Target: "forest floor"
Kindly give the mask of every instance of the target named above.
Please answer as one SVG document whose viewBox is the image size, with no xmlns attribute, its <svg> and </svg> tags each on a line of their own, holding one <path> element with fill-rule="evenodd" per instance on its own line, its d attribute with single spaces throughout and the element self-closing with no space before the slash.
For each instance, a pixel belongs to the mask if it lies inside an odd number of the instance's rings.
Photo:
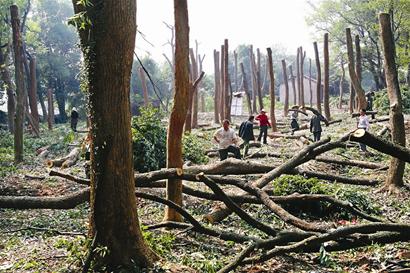
<svg viewBox="0 0 410 273">
<path fill-rule="evenodd" d="M 80 272 L 86 253 L 89 205 L 83 204 L 73 209 L 65 210 L 35 209 L 28 210 L 0 209 L 0 272 Z M 48 176 L 49 170 L 42 159 L 37 158 L 35 151 L 41 147 L 52 144 L 49 159 L 67 154 L 72 147 L 68 143 L 80 143 L 86 134 L 70 133 L 68 125 L 59 125 L 50 133 L 44 130 L 41 139 L 25 137 L 25 161 L 17 166 L 13 166 L 13 138 L 5 132 L 1 133 L 0 166 L 0 195 L 19 196 L 60 196 L 78 191 L 83 186 L 62 178 Z M 241 267 L 234 272 L 388 272 L 410 266 L 410 251 L 408 243 L 396 243 L 388 245 L 373 245 L 357 249 L 333 253 L 325 252 L 306 254 L 289 254 L 272 259 L 262 264 Z M 215 272 L 228 263 L 243 249 L 244 245 L 224 241 L 188 231 L 168 230 L 143 231 L 148 244 L 163 258 L 153 272 Z M 349 193 L 351 198 L 363 203 L 363 207 L 373 214 L 400 223 L 410 223 L 410 192 L 408 188 L 410 180 L 410 168 L 407 163 L 404 178 L 406 186 L 399 195 L 389 195 L 385 192 L 376 192 L 382 186 L 356 186 L 322 182 L 325 186 L 336 190 L 334 195 L 339 196 L 343 193 Z M 315 162 L 305 163 L 302 168 L 309 170 L 346 176 L 372 178 L 383 181 L 388 171 L 374 170 Z M 388 164 L 389 157 L 370 149 L 370 154 L 361 154 L 356 147 L 348 149 L 336 149 L 326 154 L 331 157 L 367 161 Z M 150 201 L 138 200 L 138 215 L 143 227 L 162 221 L 164 206 Z M 198 220 L 206 226 L 203 216 L 221 205 L 222 203 L 200 199 L 184 195 L 184 207 Z M 272 138 L 267 145 L 257 148 L 251 148 L 250 153 L 275 151 L 295 153 L 303 147 L 299 140 L 279 138 Z M 298 215 L 311 221 L 332 223 L 334 227 L 345 225 L 353 225 L 366 221 L 340 213 L 324 216 L 310 215 L 306 212 L 299 211 Z M 264 237 L 261 233 L 252 229 L 238 217 L 232 214 L 220 223 L 212 225 L 220 229 Z M 324 127 L 323 136 L 330 136 L 334 139 L 355 128 L 356 120 L 351 118 L 345 113 L 339 113 L 334 118 L 342 118 L 344 122 Z M 277 227 L 291 228 L 285 225 L 268 210 L 258 205 L 250 205 L 246 210 L 253 216 Z M 81 159 L 74 166 L 60 171 L 81 177 L 85 177 L 83 164 L 85 160 Z M 251 161 L 277 165 L 285 160 L 267 157 L 259 159 L 247 159 Z M 207 140 L 210 149 L 213 145 L 211 139 L 213 132 L 199 129 L 194 132 Z M 211 123 L 212 114 L 200 115 L 200 124 Z M 371 132 L 378 132 L 384 125 L 376 123 L 371 126 Z M 163 196 L 165 192 L 160 189 L 145 189 Z M 239 124 L 247 117 L 234 117 L 234 123 Z M 307 129 L 296 134 L 311 137 Z M 206 186 L 187 182 L 205 191 Z M 407 147 L 410 140 L 410 130 L 407 126 Z M 218 158 L 211 158 L 210 163 L 218 161 Z M 278 128 L 284 131 L 288 127 Z M 405 122 L 410 122 L 409 116 Z"/>
</svg>

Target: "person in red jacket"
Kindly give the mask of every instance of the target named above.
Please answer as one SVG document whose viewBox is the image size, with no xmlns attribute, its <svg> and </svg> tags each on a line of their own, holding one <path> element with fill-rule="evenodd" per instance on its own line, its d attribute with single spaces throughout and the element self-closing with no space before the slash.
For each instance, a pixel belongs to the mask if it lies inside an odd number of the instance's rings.
<svg viewBox="0 0 410 273">
<path fill-rule="evenodd" d="M 271 125 L 266 114 L 266 111 L 263 109 L 261 109 L 260 114 L 256 116 L 255 120 L 259 120 L 260 132 L 258 139 L 259 143 L 261 140 L 263 135 L 263 143 L 266 144 L 267 144 L 267 134 L 268 126 L 270 127 Z"/>
</svg>

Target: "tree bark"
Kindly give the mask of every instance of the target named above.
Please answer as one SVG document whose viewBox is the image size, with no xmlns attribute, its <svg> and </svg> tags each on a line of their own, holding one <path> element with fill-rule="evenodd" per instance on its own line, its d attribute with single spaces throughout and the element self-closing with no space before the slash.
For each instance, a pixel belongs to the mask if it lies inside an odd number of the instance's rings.
<svg viewBox="0 0 410 273">
<path fill-rule="evenodd" d="M 324 114 L 327 120 L 330 120 L 331 118 L 329 100 L 329 48 L 328 33 L 325 33 L 324 36 L 324 81 L 323 98 L 323 102 Z"/>
<path fill-rule="evenodd" d="M 54 105 L 52 89 L 48 87 L 47 92 L 48 110 L 47 120 L 48 124 L 48 129 L 51 130 L 53 129 L 54 119 Z"/>
<path fill-rule="evenodd" d="M 293 93 L 293 105 L 297 105 L 297 93 L 295 83 L 295 75 L 294 77 L 293 72 L 292 65 L 289 65 L 289 68 L 291 80 Z"/>
<path fill-rule="evenodd" d="M 354 59 L 353 47 L 351 33 L 350 28 L 346 28 L 346 41 L 348 54 L 349 64 L 348 62 L 349 71 L 349 75 L 355 91 L 357 98 L 357 109 L 366 109 L 367 103 L 365 97 L 365 93 L 363 89 L 362 88 L 355 70 Z"/>
<path fill-rule="evenodd" d="M 39 117 L 37 103 L 37 87 L 36 66 L 36 59 L 33 55 L 30 60 L 30 87 L 28 95 L 29 95 L 29 99 L 31 115 L 32 115 L 35 128 L 35 130 L 39 131 Z"/>
<path fill-rule="evenodd" d="M 270 85 L 270 104 L 271 102 L 270 109 L 270 113 L 272 129 L 273 132 L 277 131 L 276 123 L 275 110 L 275 102 L 276 98 L 275 93 L 275 83 L 273 65 L 272 55 L 272 51 L 271 48 L 267 48 L 268 62 L 267 67 L 269 71 Z"/>
<path fill-rule="evenodd" d="M 119 268 L 149 267 L 158 256 L 145 244 L 141 231 L 138 218 L 133 175 L 132 145 L 131 138 L 130 87 L 130 81 L 136 31 L 136 1 L 130 0 L 107 0 L 103 2 L 92 0 L 85 6 L 76 0 L 72 0 L 75 13 L 85 12 L 91 23 L 82 28 L 78 27 L 81 45 L 87 70 L 92 143 L 91 148 L 91 180 L 90 203 L 91 208 L 90 227 L 90 236 L 95 239 L 96 245 L 107 248 L 106 254 L 97 258 L 95 265 L 96 271 L 104 267 L 109 271 L 113 271 Z M 175 1 L 175 10 L 186 10 L 186 1 Z M 181 15 L 177 12 L 175 16 L 179 21 Z M 185 31 L 177 29 L 176 33 L 180 33 Z M 111 108 L 115 105 L 115 111 Z"/>
<path fill-rule="evenodd" d="M 305 107 L 305 103 L 304 84 L 304 61 L 306 54 L 306 52 L 303 52 L 303 48 L 301 46 L 300 49 L 300 88 L 301 98 L 301 102 L 300 106 L 303 108 Z"/>
<path fill-rule="evenodd" d="M 237 53 L 238 52 L 234 51 L 234 80 L 235 88 L 235 92 L 238 92 L 239 91 L 238 80 L 238 58 Z"/>
<path fill-rule="evenodd" d="M 220 123 L 219 114 L 219 109 L 220 101 L 219 103 L 220 93 L 220 78 L 219 59 L 219 52 L 216 50 L 214 50 L 214 123 L 218 124 Z"/>
<path fill-rule="evenodd" d="M 257 113 L 257 92 L 256 73 L 256 66 L 254 58 L 253 48 L 252 44 L 249 49 L 250 70 L 251 75 L 250 76 L 252 85 L 252 105 L 253 113 Z"/>
<path fill-rule="evenodd" d="M 345 73 L 344 64 L 343 60 L 341 60 L 341 72 L 342 72 L 339 84 L 339 109 L 342 109 L 343 99 L 343 93 L 345 77 Z"/>
<path fill-rule="evenodd" d="M 259 109 L 263 109 L 264 108 L 263 101 L 263 96 L 261 86 L 261 57 L 260 50 L 261 49 L 257 48 L 257 57 L 256 72 L 257 90 L 258 99 L 259 105 Z"/>
<path fill-rule="evenodd" d="M 141 82 L 143 96 L 144 102 L 144 106 L 147 107 L 148 107 L 149 104 L 148 89 L 145 76 L 144 71 L 142 67 L 138 67 L 140 68 L 138 70 Z"/>
<path fill-rule="evenodd" d="M 385 13 L 381 13 L 379 17 L 381 32 L 381 37 L 384 54 L 384 68 L 386 77 L 387 89 L 390 105 L 390 124 L 392 141 L 395 145 L 406 146 L 404 119 L 402 111 L 402 101 L 395 59 L 395 47 L 392 30 L 391 28 L 389 15 Z M 405 163 L 396 158 L 392 158 L 390 162 L 389 171 L 385 184 L 390 189 L 403 186 L 403 178 Z"/>
<path fill-rule="evenodd" d="M 317 42 L 315 42 L 313 43 L 314 47 L 315 57 L 316 63 L 317 73 L 316 96 L 316 101 L 317 109 L 321 114 L 321 69 L 319 55 L 318 49 Z"/>
<path fill-rule="evenodd" d="M 231 106 L 230 108 L 231 100 L 231 96 L 229 88 L 230 83 L 229 74 L 229 50 L 228 39 L 224 39 L 224 65 L 223 69 L 224 85 L 224 94 L 225 98 L 224 103 L 225 103 L 224 108 L 224 118 L 230 120 L 231 118 Z"/>
<path fill-rule="evenodd" d="M 1 78 L 5 86 L 4 86 L 6 90 L 7 94 L 7 104 L 8 122 L 8 126 L 9 132 L 13 134 L 14 132 L 14 118 L 16 110 L 16 104 L 13 85 L 7 63 L 8 50 L 8 46 L 5 54 L 1 48 L 0 51 L 0 62 Z"/>
<path fill-rule="evenodd" d="M 222 122 L 225 118 L 225 101 L 224 82 L 225 78 L 224 77 L 224 71 L 223 73 L 224 67 L 224 53 L 225 55 L 224 45 L 221 45 L 221 50 L 220 63 L 221 61 L 220 68 L 220 110 L 220 121 Z"/>
<path fill-rule="evenodd" d="M 192 103 L 191 107 L 192 119 L 192 123 L 191 128 L 197 128 L 198 126 L 198 97 L 199 99 L 198 92 L 198 88 L 196 85 L 192 90 Z M 195 55 L 193 50 L 191 47 L 190 52 L 192 81 L 193 82 L 197 79 L 199 74 L 198 71 L 198 62 L 197 55 Z"/>
<path fill-rule="evenodd" d="M 313 107 L 313 98 L 312 81 L 312 69 L 311 58 L 309 58 L 309 85 L 310 101 L 310 107 Z"/>
<path fill-rule="evenodd" d="M 25 84 L 24 81 L 23 66 L 22 57 L 23 53 L 22 49 L 22 37 L 20 31 L 20 20 L 19 18 L 18 7 L 15 5 L 10 6 L 13 40 L 14 58 L 15 70 L 16 94 L 16 110 L 14 122 L 14 159 L 16 163 L 23 162 L 23 134 L 24 112 Z"/>
<path fill-rule="evenodd" d="M 296 63 L 296 74 L 297 92 L 297 103 L 300 107 L 302 102 L 301 94 L 301 90 L 300 73 L 300 64 L 301 56 L 300 47 L 297 48 Z"/>
<path fill-rule="evenodd" d="M 289 106 L 289 92 L 288 79 L 287 72 L 286 61 L 284 60 L 281 61 L 282 64 L 283 78 L 285 88 L 285 92 L 284 109 L 284 114 L 285 118 L 288 114 Z"/>
<path fill-rule="evenodd" d="M 249 116 L 252 115 L 252 106 L 251 95 L 249 90 L 247 81 L 246 76 L 246 75 L 243 63 L 240 63 L 240 66 L 243 79 L 243 87 L 246 95 L 247 101 L 248 110 Z"/>
</svg>

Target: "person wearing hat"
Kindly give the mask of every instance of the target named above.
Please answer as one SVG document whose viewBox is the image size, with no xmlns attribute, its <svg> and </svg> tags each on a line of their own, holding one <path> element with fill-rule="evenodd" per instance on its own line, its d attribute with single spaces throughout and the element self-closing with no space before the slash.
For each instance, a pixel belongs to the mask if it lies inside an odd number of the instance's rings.
<svg viewBox="0 0 410 273">
<path fill-rule="evenodd" d="M 77 126 L 79 115 L 77 111 L 76 107 L 73 107 L 71 113 L 71 128 L 75 133 L 77 130 Z"/>
<path fill-rule="evenodd" d="M 256 116 L 255 120 L 259 120 L 260 132 L 258 139 L 256 139 L 260 142 L 263 135 L 263 143 L 266 144 L 267 144 L 267 134 L 268 126 L 270 127 L 271 125 L 266 114 L 266 111 L 263 109 L 261 109 L 260 114 Z"/>
</svg>

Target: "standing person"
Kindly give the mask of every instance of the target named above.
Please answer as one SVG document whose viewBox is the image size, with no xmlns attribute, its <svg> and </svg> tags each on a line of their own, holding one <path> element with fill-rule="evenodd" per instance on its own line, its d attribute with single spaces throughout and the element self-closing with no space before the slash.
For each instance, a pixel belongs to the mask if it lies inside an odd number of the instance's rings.
<svg viewBox="0 0 410 273">
<path fill-rule="evenodd" d="M 219 151 L 220 159 L 221 161 L 226 159 L 228 155 L 228 152 L 232 152 L 237 159 L 241 159 L 240 150 L 236 145 L 238 141 L 237 135 L 236 134 L 234 130 L 229 127 L 230 123 L 229 120 L 224 119 L 223 123 L 223 127 L 217 130 L 214 134 L 214 139 L 219 145 Z"/>
<path fill-rule="evenodd" d="M 76 107 L 73 107 L 71 113 L 71 128 L 75 133 L 77 130 L 77 126 L 79 115 L 77 111 Z"/>
<path fill-rule="evenodd" d="M 367 106 L 366 110 L 369 111 L 373 111 L 373 99 L 374 93 L 375 92 L 371 91 L 367 93 L 366 96 Z"/>
<path fill-rule="evenodd" d="M 310 132 L 313 133 L 314 138 L 314 142 L 320 141 L 322 129 L 320 121 L 325 121 L 325 120 L 323 116 L 319 114 L 314 114 L 311 119 L 310 122 Z"/>
<path fill-rule="evenodd" d="M 259 136 L 257 140 L 260 142 L 263 135 L 263 143 L 266 144 L 267 144 L 267 134 L 268 126 L 270 127 L 271 125 L 266 114 L 266 111 L 263 109 L 261 109 L 260 113 L 255 119 L 259 121 L 260 131 L 260 132 Z"/>
<path fill-rule="evenodd" d="M 367 131 L 369 131 L 368 130 L 370 126 L 369 120 L 366 114 L 366 109 L 361 109 L 360 111 L 360 115 L 358 120 L 357 127 L 359 129 L 363 129 Z M 366 153 L 367 151 L 366 145 L 362 143 L 359 142 L 360 150 L 362 152 Z"/>
<path fill-rule="evenodd" d="M 251 140 L 255 140 L 253 129 L 253 125 L 254 117 L 252 114 L 251 116 L 249 116 L 248 120 L 244 121 L 240 126 L 239 131 L 239 135 L 244 141 L 243 146 L 244 144 L 244 158 L 248 153 L 249 147 L 249 143 Z"/>
<path fill-rule="evenodd" d="M 297 120 L 298 114 L 298 112 L 297 111 L 293 111 L 291 115 L 291 133 L 293 136 L 294 132 L 294 131 L 299 130 L 299 125 Z"/>
</svg>

